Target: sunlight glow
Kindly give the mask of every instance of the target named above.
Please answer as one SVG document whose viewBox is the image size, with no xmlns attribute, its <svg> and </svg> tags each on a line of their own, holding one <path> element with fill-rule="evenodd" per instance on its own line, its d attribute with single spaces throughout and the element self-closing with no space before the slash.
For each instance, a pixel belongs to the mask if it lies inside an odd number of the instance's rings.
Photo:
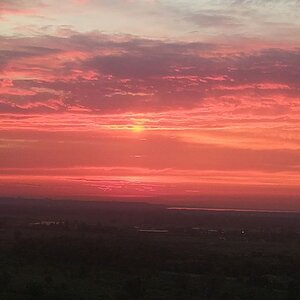
<svg viewBox="0 0 300 300">
<path fill-rule="evenodd" d="M 138 133 L 139 133 L 145 130 L 145 127 L 141 124 L 136 124 L 132 126 L 131 129 L 133 132 Z"/>
</svg>

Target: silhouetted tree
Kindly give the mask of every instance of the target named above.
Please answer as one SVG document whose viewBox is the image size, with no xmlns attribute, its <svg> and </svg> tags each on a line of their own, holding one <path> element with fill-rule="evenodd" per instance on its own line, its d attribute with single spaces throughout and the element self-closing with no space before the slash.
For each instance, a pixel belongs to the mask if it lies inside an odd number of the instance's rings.
<svg viewBox="0 0 300 300">
<path fill-rule="evenodd" d="M 8 271 L 4 270 L 2 272 L 1 270 L 0 277 L 0 286 L 1 288 L 5 288 L 10 284 L 11 280 L 11 275 Z"/>
<path fill-rule="evenodd" d="M 44 293 L 44 289 L 41 283 L 39 282 L 34 281 L 30 281 L 26 284 L 25 291 L 25 295 L 29 296 L 28 297 L 28 299 L 42 299 L 42 297 Z"/>
<path fill-rule="evenodd" d="M 127 279 L 124 285 L 124 289 L 125 295 L 128 297 L 125 299 L 132 300 L 136 300 L 141 299 L 145 292 L 145 287 L 144 289 L 143 283 L 140 277 L 135 277 Z"/>
</svg>

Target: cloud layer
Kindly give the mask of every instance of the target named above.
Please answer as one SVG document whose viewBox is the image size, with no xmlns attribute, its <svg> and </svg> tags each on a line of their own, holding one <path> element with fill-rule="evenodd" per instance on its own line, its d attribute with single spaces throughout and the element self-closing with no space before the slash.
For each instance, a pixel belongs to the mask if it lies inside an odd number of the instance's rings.
<svg viewBox="0 0 300 300">
<path fill-rule="evenodd" d="M 0 3 L 0 20 L 4 27 L 0 31 L 0 195 L 51 195 L 50 186 L 58 186 L 55 197 L 90 196 L 142 196 L 179 195 L 189 196 L 214 194 L 223 195 L 236 194 L 256 197 L 277 194 L 287 198 L 299 194 L 300 166 L 300 102 L 300 49 L 296 34 L 300 28 L 293 10 L 299 5 L 298 1 L 192 1 L 184 4 L 177 1 L 65 1 L 59 11 L 52 1 L 6 1 Z M 266 14 L 272 5 L 272 13 Z M 257 17 L 257 23 L 249 19 Z M 83 17 L 82 11 L 90 18 Z"/>
</svg>

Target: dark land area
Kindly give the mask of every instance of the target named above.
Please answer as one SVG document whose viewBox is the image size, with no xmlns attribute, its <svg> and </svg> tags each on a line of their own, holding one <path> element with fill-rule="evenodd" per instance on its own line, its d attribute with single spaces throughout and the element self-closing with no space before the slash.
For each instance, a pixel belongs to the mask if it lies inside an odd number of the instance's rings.
<svg viewBox="0 0 300 300">
<path fill-rule="evenodd" d="M 19 199 L 0 199 L 0 300 L 47 299 L 75 299 L 157 300 L 161 299 L 180 300 L 254 299 L 291 300 L 300 299 L 300 213 L 280 212 L 214 211 L 202 210 L 170 210 L 167 206 L 142 203 L 62 201 Z"/>
</svg>

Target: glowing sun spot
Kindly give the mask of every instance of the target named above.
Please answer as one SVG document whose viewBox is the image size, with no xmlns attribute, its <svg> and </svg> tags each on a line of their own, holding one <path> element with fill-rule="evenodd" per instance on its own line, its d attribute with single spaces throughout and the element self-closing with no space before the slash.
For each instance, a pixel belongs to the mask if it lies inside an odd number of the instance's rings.
<svg viewBox="0 0 300 300">
<path fill-rule="evenodd" d="M 138 133 L 144 131 L 144 129 L 145 129 L 143 125 L 139 124 L 136 124 L 132 126 L 131 129 L 133 132 Z"/>
</svg>

